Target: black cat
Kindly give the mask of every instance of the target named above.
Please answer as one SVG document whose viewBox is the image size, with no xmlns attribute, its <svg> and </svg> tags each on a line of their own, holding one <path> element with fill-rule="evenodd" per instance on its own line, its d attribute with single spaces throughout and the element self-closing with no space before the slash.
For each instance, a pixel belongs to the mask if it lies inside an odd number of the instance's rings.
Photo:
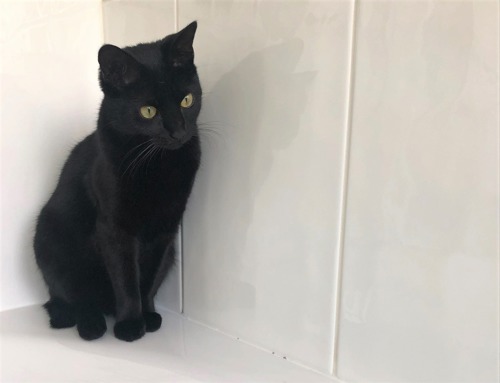
<svg viewBox="0 0 500 383">
<path fill-rule="evenodd" d="M 97 54 L 100 67 L 99 80 L 104 96 L 99 113 L 97 129 L 74 148 L 63 169 L 56 189 L 39 215 L 34 242 L 36 259 L 49 290 L 50 299 L 45 305 L 53 329 L 76 326 L 81 337 L 89 341 L 101 337 L 106 331 L 105 313 L 116 316 L 115 337 L 131 342 L 161 327 L 162 317 L 155 311 L 154 296 L 174 261 L 174 241 L 200 161 L 200 146 L 196 121 L 201 107 L 201 89 L 195 65 L 192 45 L 197 25 L 194 21 L 184 29 L 159 41 L 121 49 L 111 45 L 104 45 Z"/>
</svg>

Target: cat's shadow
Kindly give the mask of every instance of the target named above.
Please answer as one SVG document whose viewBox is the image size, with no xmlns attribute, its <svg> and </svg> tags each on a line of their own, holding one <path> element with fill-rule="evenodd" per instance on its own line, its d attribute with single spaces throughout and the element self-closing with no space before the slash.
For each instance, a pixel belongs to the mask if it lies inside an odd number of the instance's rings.
<svg viewBox="0 0 500 383">
<path fill-rule="evenodd" d="M 261 211 L 267 207 L 257 205 L 261 192 L 267 199 L 271 188 L 277 188 L 276 180 L 270 180 L 277 151 L 283 151 L 296 139 L 301 123 L 301 116 L 308 101 L 309 91 L 316 72 L 301 72 L 296 69 L 304 51 L 303 42 L 299 39 L 291 39 L 285 42 L 251 53 L 230 71 L 225 74 L 209 89 L 199 121 L 201 127 L 208 126 L 218 131 L 217 135 L 202 136 L 203 151 L 201 168 L 185 221 L 186 257 L 192 257 L 200 271 L 196 273 L 198 285 L 196 303 L 209 309 L 235 307 L 248 309 L 255 306 L 255 286 L 248 281 L 249 277 L 257 278 L 257 264 L 250 260 L 257 238 L 249 238 L 250 233 L 258 233 L 259 222 L 254 221 L 255 210 Z M 210 271 L 217 267 L 224 274 L 227 288 L 218 290 L 219 297 L 214 299 L 209 288 L 203 287 L 212 285 Z M 295 185 L 278 185 L 284 189 Z M 194 243 L 189 243 L 192 235 Z"/>
</svg>

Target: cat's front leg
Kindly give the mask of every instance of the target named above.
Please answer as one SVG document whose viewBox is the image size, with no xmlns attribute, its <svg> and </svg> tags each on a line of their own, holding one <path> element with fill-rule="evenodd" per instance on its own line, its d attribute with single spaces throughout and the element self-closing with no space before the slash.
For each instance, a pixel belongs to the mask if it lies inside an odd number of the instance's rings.
<svg viewBox="0 0 500 383">
<path fill-rule="evenodd" d="M 142 312 L 142 306 L 139 282 L 139 277 L 138 254 L 139 248 L 137 239 L 124 231 L 116 225 L 110 220 L 99 218 L 96 226 L 98 243 L 110 278 L 115 298 L 115 307 L 116 323 L 114 327 L 114 333 L 117 338 L 126 341 L 133 341 L 142 337 L 145 333 L 145 324 Z"/>
<path fill-rule="evenodd" d="M 169 234 L 162 238 L 156 243 L 150 256 L 150 261 L 143 265 L 141 271 L 142 277 L 141 293 L 143 314 L 146 325 L 146 332 L 152 332 L 156 331 L 161 327 L 162 321 L 161 315 L 156 312 L 155 308 L 154 299 L 160 286 L 164 280 L 168 272 L 175 262 L 175 250 L 173 242 L 176 234 Z"/>
</svg>

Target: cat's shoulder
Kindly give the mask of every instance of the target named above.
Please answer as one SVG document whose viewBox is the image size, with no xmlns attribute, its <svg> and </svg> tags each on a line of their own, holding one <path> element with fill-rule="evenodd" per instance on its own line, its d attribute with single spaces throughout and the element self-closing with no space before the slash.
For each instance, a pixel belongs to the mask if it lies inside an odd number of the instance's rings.
<svg viewBox="0 0 500 383">
<path fill-rule="evenodd" d="M 74 176 L 78 174 L 85 173 L 97 157 L 98 153 L 98 146 L 95 132 L 93 132 L 76 144 L 72 149 L 68 157 L 64 166 L 62 176 L 63 178 L 68 175 Z"/>
<path fill-rule="evenodd" d="M 71 157 L 92 157 L 96 156 L 98 150 L 97 137 L 95 131 L 88 135 L 79 142 L 74 146 L 71 152 Z"/>
</svg>

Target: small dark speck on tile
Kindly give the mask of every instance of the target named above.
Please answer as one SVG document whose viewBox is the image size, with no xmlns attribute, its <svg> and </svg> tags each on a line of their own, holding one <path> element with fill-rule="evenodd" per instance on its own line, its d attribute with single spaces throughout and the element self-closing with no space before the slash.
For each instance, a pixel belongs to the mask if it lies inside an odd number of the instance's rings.
<svg viewBox="0 0 500 383">
<path fill-rule="evenodd" d="M 283 356 L 283 359 L 286 360 L 288 358 L 285 356 Z"/>
</svg>

